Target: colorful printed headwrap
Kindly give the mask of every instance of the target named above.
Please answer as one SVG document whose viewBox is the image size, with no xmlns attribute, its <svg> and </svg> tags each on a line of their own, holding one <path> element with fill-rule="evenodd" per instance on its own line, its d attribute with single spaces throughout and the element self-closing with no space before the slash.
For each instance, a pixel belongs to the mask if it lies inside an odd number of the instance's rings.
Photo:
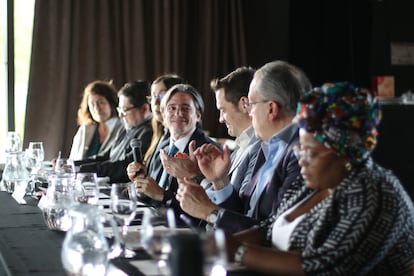
<svg viewBox="0 0 414 276">
<path fill-rule="evenodd" d="M 296 118 L 293 120 L 298 123 L 300 128 L 304 129 L 308 132 L 313 133 L 318 141 L 322 143 L 325 147 L 333 149 L 338 155 L 347 157 L 350 163 L 354 166 L 363 163 L 369 156 L 375 147 L 377 140 L 377 126 L 381 119 L 381 111 L 378 103 L 373 93 L 366 89 L 356 87 L 349 83 L 345 82 L 340 82 L 336 83 L 327 83 L 319 88 L 315 88 L 300 99 L 298 104 Z"/>
</svg>

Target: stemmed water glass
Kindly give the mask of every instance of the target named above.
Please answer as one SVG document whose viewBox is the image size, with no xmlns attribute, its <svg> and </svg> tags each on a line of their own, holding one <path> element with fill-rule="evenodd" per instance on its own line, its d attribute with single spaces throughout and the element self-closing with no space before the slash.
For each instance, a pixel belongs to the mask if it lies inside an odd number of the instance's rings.
<svg viewBox="0 0 414 276">
<path fill-rule="evenodd" d="M 122 256 L 126 258 L 130 258 L 135 256 L 135 254 L 132 250 L 126 249 L 126 238 L 129 224 L 134 218 L 136 214 L 137 196 L 134 184 L 131 182 L 125 183 L 112 184 L 111 189 L 111 207 L 113 215 L 120 223 L 122 226 L 123 248 L 123 252 Z"/>
<path fill-rule="evenodd" d="M 64 158 L 60 157 L 56 160 L 55 168 L 55 170 L 54 168 L 56 174 L 62 176 L 69 176 L 74 177 L 76 172 L 75 167 L 74 161 L 68 158 Z"/>
<path fill-rule="evenodd" d="M 96 173 L 83 172 L 76 174 L 76 181 L 74 193 L 76 202 L 85 203 L 95 205 L 98 203 L 99 197 L 99 187 Z"/>
<path fill-rule="evenodd" d="M 158 268 L 162 272 L 168 272 L 168 266 L 167 264 L 168 256 L 171 252 L 171 245 L 169 239 L 171 235 L 177 233 L 175 215 L 173 209 L 161 208 L 154 209 L 148 208 L 144 210 L 142 222 L 142 227 L 140 231 L 141 245 L 157 262 Z"/>
<path fill-rule="evenodd" d="M 34 174 L 38 173 L 42 166 L 44 159 L 44 150 L 43 143 L 41 142 L 30 142 L 27 150 L 27 154 L 26 158 L 28 159 L 30 170 L 31 168 L 31 173 Z"/>
<path fill-rule="evenodd" d="M 42 181 L 40 178 L 40 172 L 42 168 L 45 154 L 43 144 L 42 142 L 30 142 L 28 148 L 25 152 L 26 158 L 26 165 L 30 172 L 30 178 L 29 182 L 28 189 L 30 189 L 29 193 L 33 196 L 36 197 L 37 190 L 38 186 Z"/>
<path fill-rule="evenodd" d="M 220 229 L 215 229 L 217 230 L 206 232 L 202 238 L 204 246 L 204 271 L 205 275 L 214 276 L 223 276 L 227 275 L 226 271 L 227 259 L 226 246 L 225 235 L 224 231 Z"/>
</svg>

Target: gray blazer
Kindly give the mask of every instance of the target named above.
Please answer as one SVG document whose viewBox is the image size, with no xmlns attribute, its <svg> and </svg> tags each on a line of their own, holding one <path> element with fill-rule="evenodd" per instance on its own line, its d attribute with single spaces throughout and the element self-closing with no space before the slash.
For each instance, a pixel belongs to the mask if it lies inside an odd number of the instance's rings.
<svg viewBox="0 0 414 276">
<path fill-rule="evenodd" d="M 262 141 L 255 137 L 251 140 L 250 144 L 243 154 L 238 164 L 232 165 L 232 170 L 228 171 L 231 178 L 230 182 L 234 189 L 237 193 L 242 194 L 245 188 L 250 181 L 254 167 L 256 163 L 257 155 L 260 149 Z"/>
</svg>

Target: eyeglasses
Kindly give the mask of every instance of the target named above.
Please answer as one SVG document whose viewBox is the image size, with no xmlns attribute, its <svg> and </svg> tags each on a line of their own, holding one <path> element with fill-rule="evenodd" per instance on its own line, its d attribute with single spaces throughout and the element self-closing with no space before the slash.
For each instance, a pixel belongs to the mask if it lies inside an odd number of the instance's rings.
<svg viewBox="0 0 414 276">
<path fill-rule="evenodd" d="M 136 108 L 137 107 L 133 106 L 125 109 L 123 109 L 119 107 L 117 107 L 117 111 L 118 111 L 120 117 L 122 117 L 126 116 L 127 112 L 131 110 Z"/>
<path fill-rule="evenodd" d="M 298 146 L 294 146 L 293 149 L 294 153 L 298 160 L 299 161 L 305 161 L 308 166 L 312 166 L 312 160 L 314 161 L 319 158 L 321 158 L 329 154 L 334 153 L 334 151 L 330 150 L 319 152 L 313 151 L 309 149 L 302 149 Z"/>
<path fill-rule="evenodd" d="M 250 102 L 250 101 L 243 103 L 244 108 L 249 109 L 250 109 L 254 106 L 253 105 L 261 103 L 266 103 L 272 100 L 261 100 L 263 101 Z"/>
<path fill-rule="evenodd" d="M 164 94 L 160 94 L 157 96 L 147 96 L 147 100 L 150 102 L 157 102 L 157 101 L 161 102 L 162 98 L 166 95 Z"/>
<path fill-rule="evenodd" d="M 186 104 L 180 105 L 174 104 L 170 104 L 166 106 L 166 108 L 167 112 L 172 113 L 176 112 L 178 109 L 182 111 L 180 112 L 186 113 L 190 113 L 192 109 L 192 107 L 190 105 Z"/>
</svg>

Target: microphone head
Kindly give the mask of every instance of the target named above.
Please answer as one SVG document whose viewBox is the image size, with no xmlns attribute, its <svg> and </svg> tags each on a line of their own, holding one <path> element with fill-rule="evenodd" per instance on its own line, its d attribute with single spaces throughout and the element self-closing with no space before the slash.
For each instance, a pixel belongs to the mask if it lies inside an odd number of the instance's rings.
<svg viewBox="0 0 414 276">
<path fill-rule="evenodd" d="M 130 142 L 130 147 L 133 148 L 139 148 L 141 147 L 142 143 L 139 139 L 135 138 L 133 138 Z"/>
</svg>

